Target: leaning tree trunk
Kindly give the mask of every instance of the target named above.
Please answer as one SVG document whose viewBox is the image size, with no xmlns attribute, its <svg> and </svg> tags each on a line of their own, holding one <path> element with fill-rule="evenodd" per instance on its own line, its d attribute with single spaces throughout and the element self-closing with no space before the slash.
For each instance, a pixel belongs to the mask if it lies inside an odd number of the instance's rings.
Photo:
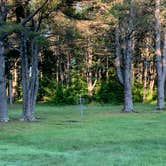
<svg viewBox="0 0 166 166">
<path fill-rule="evenodd" d="M 165 108 L 164 97 L 164 92 L 165 76 L 166 72 L 165 71 L 165 67 L 163 63 L 163 62 L 165 58 L 162 59 L 161 50 L 161 32 L 160 12 L 160 0 L 155 0 L 155 46 L 156 62 L 157 79 L 157 110 L 161 110 Z"/>
<path fill-rule="evenodd" d="M 4 50 L 3 42 L 1 40 L 0 42 L 0 121 L 2 121 L 6 122 L 10 119 L 8 117 L 7 104 L 6 89 L 6 85 L 5 70 L 5 65 Z"/>
</svg>

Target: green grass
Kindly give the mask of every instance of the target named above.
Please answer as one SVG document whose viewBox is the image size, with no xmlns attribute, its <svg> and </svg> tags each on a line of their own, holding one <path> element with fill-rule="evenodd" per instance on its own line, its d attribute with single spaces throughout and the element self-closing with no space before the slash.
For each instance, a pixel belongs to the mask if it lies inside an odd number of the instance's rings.
<svg viewBox="0 0 166 166">
<path fill-rule="evenodd" d="M 86 107 L 84 117 L 80 117 L 78 106 L 60 106 L 38 105 L 36 108 L 36 114 L 40 121 L 31 123 L 21 122 L 17 120 L 21 113 L 21 107 L 18 105 L 13 106 L 9 111 L 11 119 L 10 123 L 4 123 L 0 124 L 0 166 L 166 166 L 166 112 L 154 112 L 154 105 L 148 105 L 136 104 L 136 110 L 140 113 L 120 113 L 121 106 L 97 105 L 90 105 Z"/>
</svg>

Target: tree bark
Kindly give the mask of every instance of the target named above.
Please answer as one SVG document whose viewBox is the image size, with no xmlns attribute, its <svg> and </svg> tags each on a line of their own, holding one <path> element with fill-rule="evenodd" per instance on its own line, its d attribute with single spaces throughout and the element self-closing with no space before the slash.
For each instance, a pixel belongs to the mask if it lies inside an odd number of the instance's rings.
<svg viewBox="0 0 166 166">
<path fill-rule="evenodd" d="M 6 89 L 6 85 L 5 70 L 5 65 L 4 50 L 4 46 L 2 41 L 0 41 L 0 65 L 1 63 L 0 68 L 0 121 L 2 122 L 6 122 L 10 119 L 8 117 L 7 104 Z"/>
<path fill-rule="evenodd" d="M 32 74 L 30 80 L 30 88 L 29 86 L 30 92 L 30 97 L 31 107 L 30 105 L 31 111 L 31 113 L 34 117 L 34 110 L 36 102 L 36 101 L 38 90 L 39 83 L 38 78 L 38 55 L 39 51 L 38 46 L 35 42 L 32 42 L 31 49 L 32 47 L 32 60 L 31 64 L 32 68 Z"/>
<path fill-rule="evenodd" d="M 3 122 L 7 122 L 9 120 L 8 116 L 7 103 L 6 90 L 6 86 L 5 69 L 5 64 L 4 47 L 4 35 L 3 33 L 0 37 L 0 121 Z M 6 22 L 7 13 L 6 6 L 6 1 L 0 1 L 0 25 L 4 25 L 2 24 Z"/>
<path fill-rule="evenodd" d="M 132 92 L 131 77 L 131 58 L 132 54 L 131 49 L 131 39 L 128 39 L 127 44 L 125 38 L 123 38 L 123 51 L 124 67 L 123 72 L 122 74 L 122 70 L 120 66 L 120 52 L 119 48 L 117 48 L 119 44 L 118 40 L 119 40 L 117 36 L 116 37 L 116 60 L 115 62 L 117 75 L 120 82 L 123 85 L 124 89 L 124 106 L 123 111 L 126 112 L 132 112 L 133 110 Z M 116 36 L 118 32 L 116 29 Z"/>
<path fill-rule="evenodd" d="M 91 100 L 93 96 L 93 91 L 97 81 L 97 80 L 96 78 L 94 82 L 93 83 L 92 76 L 92 71 L 93 59 L 93 55 L 92 48 L 89 46 L 88 45 L 87 51 L 87 55 L 86 59 L 87 63 L 87 82 L 88 94 Z"/>
<path fill-rule="evenodd" d="M 115 32 L 116 51 L 116 60 L 115 62 L 117 75 L 119 80 L 122 85 L 123 83 L 124 91 L 124 105 L 123 112 L 133 112 L 134 108 L 133 107 L 132 92 L 131 75 L 131 69 L 132 59 L 133 49 L 132 38 L 133 26 L 134 12 L 133 7 L 130 6 L 130 18 L 128 28 L 129 30 L 127 35 L 125 31 L 124 34 L 122 42 L 123 56 L 121 59 L 121 52 L 119 46 L 119 29 L 116 29 Z M 124 63 L 123 64 L 123 71 L 122 73 L 122 69 L 120 65 L 121 64 L 120 60 L 122 60 L 123 58 Z"/>
<path fill-rule="evenodd" d="M 22 81 L 23 97 L 23 109 L 22 118 L 21 120 L 29 121 L 33 118 L 30 111 L 30 107 L 29 100 L 30 96 L 28 87 L 29 87 L 28 74 L 28 66 L 27 51 L 27 47 L 26 38 L 24 33 L 25 32 L 21 33 L 20 38 L 20 51 L 21 57 L 22 73 Z"/>
<path fill-rule="evenodd" d="M 148 73 L 147 64 L 147 59 L 145 58 L 143 63 L 144 63 L 143 67 L 144 65 L 144 71 L 143 84 L 143 102 L 146 102 L 147 86 L 147 77 Z"/>
<path fill-rule="evenodd" d="M 71 80 L 70 75 L 71 70 L 70 72 L 71 68 L 71 57 L 70 53 L 71 52 L 67 53 L 67 58 L 66 71 L 67 69 L 66 74 L 66 78 L 67 88 L 69 88 L 70 80 Z"/>
<path fill-rule="evenodd" d="M 34 42 L 31 43 L 31 62 L 30 64 L 28 63 L 27 46 L 25 34 L 22 33 L 21 36 L 21 42 L 20 44 L 21 48 L 21 52 L 22 70 L 22 78 L 23 96 L 23 106 L 22 121 L 33 121 L 36 119 L 34 113 L 34 109 L 36 101 L 38 89 L 38 48 L 36 43 Z"/>
<path fill-rule="evenodd" d="M 12 83 L 12 79 L 9 79 L 9 99 L 10 105 L 13 105 L 13 91 L 12 86 L 13 88 Z"/>
<path fill-rule="evenodd" d="M 22 69 L 22 77 L 23 97 L 23 108 L 22 119 L 20 120 L 27 121 L 35 121 L 36 119 L 34 114 L 34 110 L 36 102 L 37 95 L 38 89 L 38 55 L 39 51 L 38 46 L 35 40 L 36 39 L 33 39 L 30 41 L 27 40 L 26 32 L 22 32 L 20 38 L 21 57 Z M 33 24 L 31 28 L 32 31 L 34 32 L 38 32 L 40 28 L 41 23 L 43 18 L 41 15 L 39 17 L 35 17 L 45 6 L 47 4 L 48 0 L 45 0 L 40 7 L 35 10 L 32 14 L 26 16 L 26 17 L 21 23 L 28 32 L 30 27 L 26 28 L 26 24 L 30 21 L 32 20 Z M 30 49 L 31 53 L 28 52 L 28 49 Z M 28 46 L 27 44 L 28 42 Z"/>
<path fill-rule="evenodd" d="M 133 112 L 134 110 L 133 106 L 132 93 L 131 75 L 131 66 L 132 62 L 133 46 L 132 42 L 133 27 L 134 11 L 134 7 L 133 9 L 132 4 L 130 4 L 130 9 L 129 14 L 130 12 L 129 25 L 129 31 L 127 35 L 126 42 L 126 54 L 124 54 L 124 106 L 123 111 L 126 112 Z"/>
<path fill-rule="evenodd" d="M 164 92 L 165 76 L 165 72 L 163 64 L 164 57 L 162 61 L 161 48 L 160 49 L 161 45 L 161 29 L 160 12 L 160 0 L 155 0 L 155 46 L 156 62 L 157 79 L 157 110 L 161 110 L 165 108 L 164 97 Z"/>
<path fill-rule="evenodd" d="M 12 79 L 13 77 L 12 82 L 12 89 L 13 99 L 13 103 L 17 94 L 17 88 L 16 90 L 17 86 L 18 77 L 17 68 L 17 62 L 15 62 L 14 67 L 14 69 L 12 71 Z"/>
<path fill-rule="evenodd" d="M 116 27 L 115 32 L 115 38 L 116 52 L 115 67 L 116 65 L 116 72 L 119 82 L 123 85 L 124 85 L 123 74 L 122 75 L 121 62 L 122 60 L 120 48 L 119 35 L 119 27 Z"/>
<path fill-rule="evenodd" d="M 132 54 L 131 49 L 131 39 L 128 39 L 127 43 L 126 54 L 124 60 L 124 106 L 123 111 L 126 112 L 132 112 L 133 110 L 132 92 L 131 77 L 131 58 Z"/>
</svg>

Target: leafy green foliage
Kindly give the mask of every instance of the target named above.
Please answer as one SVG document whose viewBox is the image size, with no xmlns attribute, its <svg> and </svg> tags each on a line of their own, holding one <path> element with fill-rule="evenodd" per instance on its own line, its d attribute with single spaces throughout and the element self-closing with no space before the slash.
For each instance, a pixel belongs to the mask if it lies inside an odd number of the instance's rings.
<svg viewBox="0 0 166 166">
<path fill-rule="evenodd" d="M 136 102 L 142 102 L 143 98 L 142 95 L 143 97 L 143 84 L 139 83 L 140 82 L 135 82 L 133 86 L 133 101 Z"/>
<path fill-rule="evenodd" d="M 41 79 L 39 80 L 39 84 L 38 99 L 40 101 L 45 101 L 43 102 L 50 101 L 51 101 L 53 96 L 55 96 L 56 86 L 56 84 L 55 80 L 53 80 L 49 78 L 44 78 L 46 79 Z"/>
<path fill-rule="evenodd" d="M 53 79 L 48 78 L 40 80 L 39 88 L 38 99 L 40 101 L 45 101 L 43 102 L 49 101 L 54 103 L 58 105 L 69 104 L 69 105 L 76 104 L 77 104 L 78 100 L 78 99 L 80 95 L 84 96 L 88 95 L 86 93 L 86 83 L 83 81 L 81 79 L 79 75 L 78 75 L 74 78 L 72 78 L 69 88 L 67 85 L 63 85 L 59 83 L 59 84 Z"/>
<path fill-rule="evenodd" d="M 19 32 L 23 30 L 23 27 L 19 24 L 11 24 L 7 23 L 0 26 L 0 36 L 4 34 L 5 33 L 9 33 L 9 34 L 13 32 Z"/>
<path fill-rule="evenodd" d="M 143 102 L 143 93 L 143 84 L 138 82 L 135 82 L 132 89 L 133 95 L 133 101 L 136 102 Z M 156 90 L 153 90 L 151 93 L 150 89 L 147 88 L 146 91 L 146 101 L 144 101 L 145 102 L 151 102 L 155 100 L 156 100 L 157 96 Z"/>
<path fill-rule="evenodd" d="M 26 33 L 30 41 L 33 41 L 37 43 L 39 47 L 40 46 L 48 46 L 48 44 L 49 44 L 47 40 L 40 32 L 29 31 Z"/>
<path fill-rule="evenodd" d="M 111 80 L 109 81 L 102 81 L 100 85 L 100 88 L 97 94 L 96 95 L 97 100 L 98 102 L 107 103 L 122 103 L 123 99 L 123 89 L 122 85 L 121 85 L 115 80 Z"/>
<path fill-rule="evenodd" d="M 75 12 L 75 9 L 71 8 L 68 8 L 64 10 L 64 13 L 68 16 L 78 19 L 85 19 L 86 18 L 85 14 L 81 13 L 83 14 Z"/>
</svg>

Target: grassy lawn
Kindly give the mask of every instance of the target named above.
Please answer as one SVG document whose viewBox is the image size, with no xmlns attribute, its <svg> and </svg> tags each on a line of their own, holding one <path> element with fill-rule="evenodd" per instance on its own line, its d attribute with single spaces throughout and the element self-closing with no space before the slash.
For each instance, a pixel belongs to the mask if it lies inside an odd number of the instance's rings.
<svg viewBox="0 0 166 166">
<path fill-rule="evenodd" d="M 81 117 L 78 110 L 79 110 L 77 106 L 58 106 L 60 107 L 45 105 L 38 105 L 36 108 L 36 114 L 40 121 L 32 123 L 19 122 L 17 119 L 21 113 L 21 107 L 18 105 L 13 106 L 10 110 L 10 116 L 12 120 L 6 124 L 0 124 L 0 166 L 166 166 L 166 112 L 154 112 L 154 105 L 147 105 L 137 104 L 136 109 L 139 113 L 128 114 L 126 113 L 120 113 L 121 106 L 95 105 L 86 106 L 84 115 Z"/>
</svg>

